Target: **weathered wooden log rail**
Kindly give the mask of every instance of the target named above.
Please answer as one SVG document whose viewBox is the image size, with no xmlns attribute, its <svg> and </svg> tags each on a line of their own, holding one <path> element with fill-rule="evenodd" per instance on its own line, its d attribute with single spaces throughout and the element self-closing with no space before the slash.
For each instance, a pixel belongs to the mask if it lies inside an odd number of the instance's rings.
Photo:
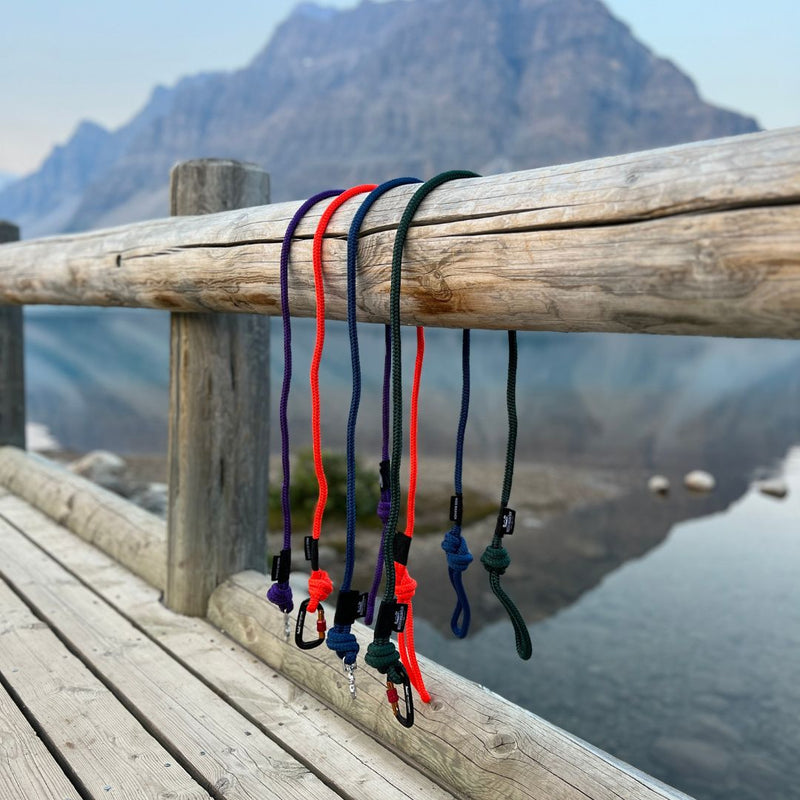
<svg viewBox="0 0 800 800">
<path fill-rule="evenodd" d="M 268 178 L 260 168 L 223 160 L 181 164 L 172 173 L 172 218 L 101 231 L 0 245 L 0 445 L 24 445 L 21 304 L 54 304 L 158 308 L 172 310 L 169 473 L 170 505 L 167 525 L 103 490 L 8 446 L 0 452 L 0 532 L 26 577 L 22 584 L 13 563 L 0 565 L 0 602 L 24 616 L 4 586 L 9 585 L 31 606 L 57 603 L 36 578 L 83 582 L 139 631 L 185 666 L 202 656 L 193 673 L 292 754 L 314 735 L 295 702 L 286 704 L 287 729 L 273 697 L 268 714 L 262 702 L 265 676 L 230 679 L 219 650 L 198 651 L 201 626 L 170 611 L 208 618 L 269 665 L 391 748 L 450 793 L 469 798 L 662 799 L 678 795 L 524 711 L 429 663 L 435 702 L 421 709 L 412 735 L 377 710 L 382 688 L 375 674 L 360 679 L 365 701 L 353 705 L 325 652 L 301 653 L 282 642 L 283 617 L 265 601 L 268 384 L 268 315 L 279 312 L 278 262 L 283 233 L 298 204 L 256 205 L 268 201 Z M 444 185 L 422 204 L 407 241 L 401 312 L 403 323 L 450 327 L 800 338 L 800 134 L 795 128 Z M 402 187 L 384 196 L 367 215 L 360 241 L 359 316 L 363 321 L 387 322 L 389 269 L 396 225 L 414 187 Z M 405 795 L 381 785 L 383 766 L 334 742 L 356 773 L 325 773 L 316 750 L 306 760 L 314 774 L 343 797 Z M 315 313 L 310 241 L 322 208 L 317 208 L 300 225 L 290 273 L 291 313 L 303 317 Z M 47 623 L 93 671 L 111 683 L 130 679 L 125 667 L 94 664 L 80 615 L 64 604 Z M 346 234 L 358 199 L 336 213 L 324 242 L 327 265 L 344 264 Z M 327 267 L 327 315 L 345 318 L 345 270 Z M 108 561 L 101 571 L 93 552 L 70 542 L 62 524 L 155 587 L 150 594 Z M 202 763 L 183 764 L 201 785 L 217 791 Z M 82 609 L 96 605 L 83 588 L 70 588 Z M 0 222 L 0 243 L 18 238 L 16 227 Z M 433 796 L 422 778 L 407 796 Z M 25 543 L 26 538 L 48 553 L 55 566 Z M 120 622 L 101 612 L 110 633 Z M 59 524 L 44 522 L 31 505 Z M 161 589 L 169 612 L 156 602 Z M 363 645 L 367 629 L 355 626 Z"/>
<path fill-rule="evenodd" d="M 787 338 L 800 337 L 800 129 L 794 128 L 447 184 L 422 204 L 408 239 L 401 306 L 404 323 L 456 327 L 566 331 L 607 331 Z M 279 312 L 278 264 L 281 238 L 297 203 L 285 203 L 204 216 L 161 220 L 84 234 L 7 245 L 0 248 L 0 303 L 135 306 L 183 311 L 232 311 L 274 314 Z M 359 316 L 367 322 L 387 319 L 389 266 L 395 226 L 414 187 L 402 187 L 382 198 L 366 218 L 360 248 Z M 292 314 L 310 317 L 314 310 L 310 239 L 322 209 L 317 209 L 300 225 L 291 278 Z M 328 264 L 344 264 L 345 234 L 360 200 L 354 199 L 338 212 L 329 227 L 325 253 Z M 345 318 L 344 268 L 328 270 L 326 311 L 331 318 Z"/>
</svg>

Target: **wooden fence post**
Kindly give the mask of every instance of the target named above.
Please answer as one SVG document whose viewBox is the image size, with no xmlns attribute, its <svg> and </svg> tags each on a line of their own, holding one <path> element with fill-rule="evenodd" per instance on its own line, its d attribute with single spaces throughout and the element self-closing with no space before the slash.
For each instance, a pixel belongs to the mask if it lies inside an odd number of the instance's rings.
<svg viewBox="0 0 800 800">
<path fill-rule="evenodd" d="M 166 605 L 177 613 L 205 617 L 208 599 L 216 587 L 230 575 L 244 569 L 266 570 L 266 550 L 269 436 L 269 316 L 226 313 L 172 313 L 171 320 L 170 408 L 169 419 L 169 490 Z M 257 166 L 228 160 L 206 159 L 178 163 L 171 172 L 171 215 L 205 214 L 269 203 L 269 175 Z"/>
<path fill-rule="evenodd" d="M 24 376 L 23 312 L 21 306 L 0 306 L 0 445 L 13 445 L 25 449 L 25 409 Z M 19 240 L 19 227 L 0 220 L 0 245 L 7 242 Z"/>
</svg>

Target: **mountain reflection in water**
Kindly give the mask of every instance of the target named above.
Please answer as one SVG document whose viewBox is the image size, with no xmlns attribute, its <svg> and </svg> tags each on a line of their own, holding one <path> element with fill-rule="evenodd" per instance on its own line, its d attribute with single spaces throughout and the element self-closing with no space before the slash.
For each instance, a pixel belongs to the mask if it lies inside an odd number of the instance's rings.
<svg viewBox="0 0 800 800">
<path fill-rule="evenodd" d="M 796 799 L 800 768 L 796 755 L 800 747 L 800 683 L 795 679 L 800 642 L 800 449 L 793 449 L 784 465 L 790 495 L 781 502 L 751 490 L 724 512 L 676 524 L 662 545 L 611 573 L 572 606 L 530 627 L 535 650 L 531 663 L 517 660 L 509 623 L 495 622 L 462 642 L 444 636 L 431 625 L 418 621 L 417 644 L 422 653 L 477 681 L 612 754 L 702 800 Z M 650 524 L 643 513 L 642 526 Z"/>
</svg>

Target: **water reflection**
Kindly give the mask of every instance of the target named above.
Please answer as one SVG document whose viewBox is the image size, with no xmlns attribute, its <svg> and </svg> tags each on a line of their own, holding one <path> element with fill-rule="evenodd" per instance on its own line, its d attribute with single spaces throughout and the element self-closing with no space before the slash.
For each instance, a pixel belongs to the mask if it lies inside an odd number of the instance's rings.
<svg viewBox="0 0 800 800">
<path fill-rule="evenodd" d="M 734 797 L 743 800 L 797 798 L 800 770 L 796 754 L 800 745 L 800 684 L 794 679 L 800 643 L 800 524 L 800 449 L 793 450 L 785 464 L 790 496 L 782 502 L 750 491 L 726 511 L 676 525 L 662 545 L 615 571 L 572 606 L 531 627 L 535 657 L 527 664 L 516 659 L 510 627 L 504 622 L 493 623 L 464 642 L 454 642 L 420 621 L 417 638 L 420 651 L 636 766 L 703 800 Z"/>
</svg>

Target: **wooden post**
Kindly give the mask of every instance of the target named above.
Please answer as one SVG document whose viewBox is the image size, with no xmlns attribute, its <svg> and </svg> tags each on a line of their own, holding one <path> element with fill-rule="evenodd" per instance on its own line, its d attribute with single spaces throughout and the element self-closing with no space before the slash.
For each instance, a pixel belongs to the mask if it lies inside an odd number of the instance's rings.
<svg viewBox="0 0 800 800">
<path fill-rule="evenodd" d="M 222 313 L 172 313 L 171 320 L 170 410 L 169 421 L 169 490 L 166 605 L 174 611 L 193 616 L 205 616 L 209 596 L 226 577 L 248 567 L 265 570 L 268 478 L 269 390 L 269 316 Z M 176 216 L 210 213 L 269 203 L 269 175 L 257 166 L 227 160 L 205 159 L 176 164 L 171 173 L 171 215 Z"/>
<path fill-rule="evenodd" d="M 23 318 L 22 307 L 0 305 L 0 445 L 13 445 L 25 449 L 25 416 Z M 0 220 L 0 244 L 19 240 L 19 227 Z"/>
</svg>

